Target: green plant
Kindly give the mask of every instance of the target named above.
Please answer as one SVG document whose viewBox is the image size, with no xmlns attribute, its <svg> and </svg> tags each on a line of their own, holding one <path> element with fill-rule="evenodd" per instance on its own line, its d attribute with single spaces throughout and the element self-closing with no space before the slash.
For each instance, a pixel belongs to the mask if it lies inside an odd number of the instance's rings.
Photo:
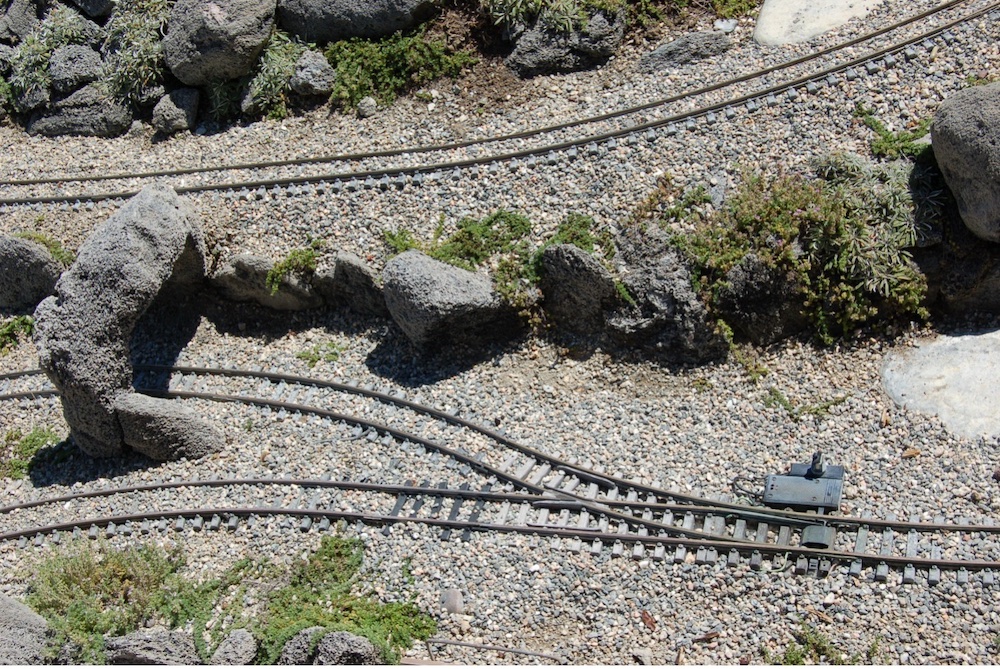
<svg viewBox="0 0 1000 669">
<path fill-rule="evenodd" d="M 992 84 L 1000 80 L 1000 75 L 994 74 L 988 74 L 984 72 L 980 74 L 974 74 L 966 76 L 965 83 L 969 86 L 976 86 Z"/>
<path fill-rule="evenodd" d="M 797 406 L 792 402 L 778 388 L 770 387 L 764 401 L 764 406 L 770 408 L 783 408 L 793 420 L 797 422 L 805 415 L 810 415 L 821 417 L 829 414 L 829 409 L 846 401 L 847 397 L 842 396 L 813 405 Z"/>
<path fill-rule="evenodd" d="M 240 98 L 243 87 L 243 82 L 237 79 L 214 82 L 210 82 L 204 89 L 207 97 L 208 114 L 215 122 L 222 122 L 237 117 L 240 112 Z"/>
<path fill-rule="evenodd" d="M 50 10 L 42 21 L 25 36 L 15 49 L 10 60 L 11 73 L 8 80 L 15 106 L 19 112 L 29 110 L 20 106 L 21 101 L 47 89 L 52 82 L 48 69 L 52 52 L 59 47 L 84 42 L 87 30 L 83 17 L 73 9 L 65 5 L 57 5 Z"/>
<path fill-rule="evenodd" d="M 826 345 L 879 315 L 887 319 L 900 316 L 928 317 L 922 303 L 926 290 L 926 281 L 915 265 L 907 249 L 917 238 L 914 216 L 914 201 L 896 180 L 838 178 L 842 170 L 821 165 L 816 168 L 821 180 L 795 175 L 768 180 L 758 175 L 745 175 L 743 183 L 721 215 L 698 225 L 692 234 L 675 236 L 672 243 L 692 261 L 697 287 L 713 309 L 719 292 L 725 285 L 727 272 L 751 252 L 768 267 L 794 276 L 816 335 Z"/>
<path fill-rule="evenodd" d="M 309 367 L 312 368 L 321 361 L 330 363 L 338 361 L 341 353 L 346 349 L 343 345 L 332 342 L 327 342 L 322 344 L 317 344 L 310 348 L 296 354 L 296 358 L 306 361 Z"/>
<path fill-rule="evenodd" d="M 53 258 L 66 267 L 72 264 L 75 260 L 75 254 L 64 247 L 61 242 L 45 234 L 29 231 L 15 233 L 15 236 L 24 239 L 37 243 L 45 247 Z"/>
<path fill-rule="evenodd" d="M 294 567 L 287 585 L 272 591 L 267 595 L 265 616 L 255 630 L 261 642 L 258 660 L 265 664 L 274 664 L 287 640 L 305 628 L 316 626 L 333 631 L 346 631 L 367 637 L 380 650 L 386 663 L 398 662 L 400 649 L 409 647 L 415 639 L 426 639 L 436 630 L 434 619 L 422 613 L 411 603 L 380 603 L 366 596 L 354 594 L 363 560 L 363 545 L 360 540 L 324 536 L 319 548 L 305 560 Z"/>
<path fill-rule="evenodd" d="M 287 96 L 290 89 L 289 81 L 294 73 L 297 61 L 306 49 L 306 45 L 293 39 L 284 31 L 274 30 L 260 58 L 257 71 L 248 84 L 249 107 L 257 112 L 265 115 L 269 118 L 279 120 L 288 116 Z"/>
<path fill-rule="evenodd" d="M 6 432 L 0 445 L 0 478 L 22 479 L 29 473 L 33 457 L 42 447 L 60 442 L 59 436 L 52 430 L 47 428 L 35 428 L 26 435 L 19 430 L 10 430 Z"/>
<path fill-rule="evenodd" d="M 264 282 L 272 295 L 278 292 L 281 282 L 293 272 L 305 277 L 309 276 L 316 270 L 318 263 L 318 251 L 319 245 L 314 242 L 310 247 L 292 250 L 285 258 L 275 264 L 267 274 Z"/>
<path fill-rule="evenodd" d="M 34 331 L 34 320 L 32 316 L 22 315 L 11 318 L 0 324 L 0 356 L 17 347 L 22 337 L 30 337 Z"/>
<path fill-rule="evenodd" d="M 408 229 L 402 227 L 395 231 L 387 230 L 383 231 L 383 237 L 387 245 L 396 253 L 402 253 L 408 250 L 420 248 L 419 242 L 415 239 L 413 233 Z"/>
<path fill-rule="evenodd" d="M 761 4 L 761 0 L 712 0 L 712 7 L 718 16 L 725 18 L 735 18 L 748 15 L 755 11 Z"/>
<path fill-rule="evenodd" d="M 166 68 L 163 54 L 162 37 L 173 1 L 169 0 L 117 0 L 106 26 L 106 35 L 102 50 L 105 54 L 102 81 L 111 96 L 131 103 L 137 103 L 150 88 L 162 81 Z"/>
<path fill-rule="evenodd" d="M 14 111 L 14 96 L 13 91 L 9 83 L 5 77 L 0 76 L 0 112 L 9 111 Z"/>
<path fill-rule="evenodd" d="M 931 147 L 928 143 L 917 142 L 928 134 L 933 119 L 929 117 L 918 121 L 911 129 L 893 132 L 888 129 L 883 122 L 874 116 L 874 112 L 859 102 L 855 109 L 855 115 L 863 121 L 865 125 L 875 133 L 876 137 L 871 143 L 871 150 L 875 156 L 884 158 L 919 157 L 925 154 Z"/>
<path fill-rule="evenodd" d="M 384 105 L 391 104 L 399 94 L 444 76 L 456 77 L 463 68 L 473 63 L 475 58 L 464 52 L 452 52 L 443 42 L 427 40 L 421 31 L 410 35 L 399 33 L 381 40 L 368 40 L 357 38 L 332 43 L 325 49 L 325 55 L 338 74 L 330 102 L 352 108 L 364 97 L 371 96 Z"/>
<path fill-rule="evenodd" d="M 593 254 L 599 250 L 601 255 L 608 261 L 614 257 L 615 249 L 610 232 L 605 230 L 595 234 L 596 223 L 592 217 L 576 213 L 569 213 L 559 226 L 554 236 L 545 243 L 545 247 L 557 244 L 571 244 L 589 253 Z"/>
<path fill-rule="evenodd" d="M 169 553 L 155 546 L 147 546 L 113 549 L 103 540 L 94 544 L 82 539 L 41 562 L 34 570 L 26 603 L 47 619 L 53 632 L 52 647 L 53 654 L 68 641 L 80 647 L 73 661 L 85 663 L 101 663 L 105 662 L 103 635 L 122 635 L 133 631 L 153 617 L 162 601 L 163 588 L 169 577 L 181 567 L 182 561 L 180 549 Z"/>
<path fill-rule="evenodd" d="M 861 658 L 857 655 L 848 656 L 831 642 L 829 638 L 808 625 L 803 624 L 800 630 L 794 634 L 795 640 L 783 652 L 780 656 L 772 656 L 766 649 L 762 649 L 764 664 L 779 665 L 802 665 L 808 663 L 822 663 L 836 665 L 854 665 L 859 664 Z"/>
<path fill-rule="evenodd" d="M 756 383 L 771 371 L 761 362 L 755 350 L 752 346 L 733 343 L 732 334 L 730 330 L 727 340 L 731 342 L 730 349 L 730 354 L 735 361 L 743 368 L 752 383 Z"/>
</svg>

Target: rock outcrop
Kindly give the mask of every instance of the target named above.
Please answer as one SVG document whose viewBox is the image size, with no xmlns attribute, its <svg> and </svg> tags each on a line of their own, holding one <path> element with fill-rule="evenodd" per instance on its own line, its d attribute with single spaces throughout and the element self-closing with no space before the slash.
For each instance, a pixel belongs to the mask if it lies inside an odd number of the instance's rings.
<svg viewBox="0 0 1000 669">
<path fill-rule="evenodd" d="M 304 96 L 326 96 L 332 92 L 336 79 L 336 72 L 324 55 L 317 51 L 309 49 L 302 54 L 296 64 L 295 69 L 288 83 L 294 92 Z"/>
<path fill-rule="evenodd" d="M 458 343 L 472 343 L 495 340 L 513 328 L 511 309 L 505 305 L 486 276 L 452 266 L 411 250 L 397 256 L 388 262 L 383 272 L 383 290 L 387 307 L 394 321 L 417 347 L 428 348 L 445 342 Z"/>
<path fill-rule="evenodd" d="M 328 305 L 342 304 L 355 311 L 372 315 L 389 316 L 382 291 L 378 284 L 376 273 L 355 254 L 341 251 L 326 257 L 319 263 L 312 282 L 316 291 Z"/>
<path fill-rule="evenodd" d="M 619 48 L 624 37 L 625 18 L 623 12 L 610 13 L 602 10 L 593 13 L 588 17 L 583 28 L 566 33 L 555 31 L 547 27 L 541 19 L 516 36 L 514 49 L 503 62 L 519 76 L 525 78 L 543 74 L 568 73 L 604 64 Z"/>
<path fill-rule="evenodd" d="M 324 627 L 311 627 L 302 630 L 286 642 L 278 660 L 278 665 L 288 666 L 293 665 L 373 665 L 382 664 L 381 654 L 368 639 L 345 632 L 325 632 Z"/>
<path fill-rule="evenodd" d="M 240 628 L 232 631 L 227 636 L 217 647 L 210 660 L 210 665 L 221 666 L 248 665 L 252 664 L 258 651 L 258 645 L 256 640 L 248 630 Z"/>
<path fill-rule="evenodd" d="M 34 308 L 37 304 L 52 293 L 56 283 L 64 268 L 41 244 L 17 237 L 7 236 L 0 236 L 0 307 L 12 309 Z"/>
<path fill-rule="evenodd" d="M 52 88 L 58 93 L 64 94 L 100 79 L 103 62 L 100 54 L 95 50 L 87 46 L 74 44 L 58 48 L 53 51 L 49 63 L 49 72 L 52 83 Z"/>
<path fill-rule="evenodd" d="M 624 307 L 608 321 L 612 337 L 624 346 L 641 349 L 654 358 L 678 362 L 703 362 L 724 357 L 728 349 L 727 343 L 710 320 L 706 307 L 693 290 L 690 270 L 676 251 L 668 251 L 656 260 L 633 269 L 623 280 L 624 286 L 636 304 Z"/>
<path fill-rule="evenodd" d="M 310 42 L 323 43 L 354 37 L 374 38 L 388 36 L 398 31 L 410 29 L 428 17 L 434 5 L 430 0 L 372 0 L 368 2 L 358 2 L 354 0 L 278 0 L 277 21 L 282 28 Z"/>
<path fill-rule="evenodd" d="M 130 110 L 119 101 L 110 97 L 95 84 L 91 84 L 52 104 L 51 108 L 32 117 L 28 125 L 29 133 L 48 136 L 75 135 L 103 137 L 113 137 L 121 135 L 130 128 L 133 119 Z"/>
<path fill-rule="evenodd" d="M 200 96 L 199 90 L 195 88 L 180 88 L 172 91 L 162 97 L 153 109 L 152 124 L 156 132 L 165 135 L 170 135 L 180 131 L 189 130 L 195 127 Z"/>
<path fill-rule="evenodd" d="M 269 308 L 288 311 L 296 311 L 319 307 L 324 303 L 310 282 L 295 272 L 288 273 L 281 281 L 277 290 L 273 291 L 267 284 L 267 276 L 274 266 L 273 261 L 250 254 L 238 254 L 223 263 L 211 277 L 211 285 L 226 299 L 241 302 L 251 301 Z"/>
<path fill-rule="evenodd" d="M 931 131 L 934 154 L 945 180 L 957 203 L 961 217 L 967 227 L 979 238 L 993 242 L 1000 242 L 1000 82 L 988 85 L 970 87 L 955 93 L 941 104 L 934 118 Z"/>
<path fill-rule="evenodd" d="M 727 273 L 725 282 L 717 297 L 716 307 L 729 325 L 756 345 L 767 346 L 800 331 L 809 324 L 804 312 L 805 306 L 801 290 L 794 277 L 775 268 L 767 267 L 756 254 L 748 254 Z"/>
<path fill-rule="evenodd" d="M 666 68 L 689 63 L 709 57 L 720 55 L 732 47 L 732 41 L 724 32 L 698 32 L 687 34 L 660 46 L 641 58 L 639 66 L 641 70 L 649 72 L 656 71 Z"/>
<path fill-rule="evenodd" d="M 325 627 L 314 626 L 302 630 L 290 638 L 283 647 L 277 663 L 284 666 L 294 666 L 312 664 L 315 657 L 316 637 L 324 633 Z"/>
<path fill-rule="evenodd" d="M 190 634 L 179 630 L 168 630 L 162 627 L 155 627 L 150 629 L 144 629 L 124 636 L 105 638 L 105 648 L 109 664 L 150 665 L 201 665 L 201 660 L 196 651 L 193 639 Z"/>
<path fill-rule="evenodd" d="M 277 0 L 178 0 L 171 10 L 163 43 L 166 65 L 175 76 L 186 85 L 197 86 L 241 77 L 249 74 L 270 37 Z"/>
<path fill-rule="evenodd" d="M 131 391 L 130 339 L 136 323 L 166 284 L 177 290 L 190 290 L 201 285 L 204 277 L 204 245 L 199 224 L 188 206 L 167 186 L 149 186 L 124 205 L 87 240 L 79 250 L 76 262 L 62 275 L 55 288 L 56 295 L 43 301 L 35 311 L 37 341 L 40 365 L 61 394 L 64 415 L 75 443 L 86 453 L 96 457 L 117 456 L 128 446 L 118 414 L 118 403 Z M 202 424 L 206 443 L 218 443 L 209 424 Z M 169 431 L 176 418 L 167 415 L 164 430 Z"/>
<path fill-rule="evenodd" d="M 23 604 L 0 593 L 0 664 L 17 665 L 45 665 L 44 656 L 47 644 L 48 625 L 45 619 Z"/>
<path fill-rule="evenodd" d="M 24 38 L 39 22 L 38 8 L 34 0 L 14 0 L 5 4 L 6 8 L 0 18 L 0 41 L 11 42 L 17 42 Z"/>
</svg>

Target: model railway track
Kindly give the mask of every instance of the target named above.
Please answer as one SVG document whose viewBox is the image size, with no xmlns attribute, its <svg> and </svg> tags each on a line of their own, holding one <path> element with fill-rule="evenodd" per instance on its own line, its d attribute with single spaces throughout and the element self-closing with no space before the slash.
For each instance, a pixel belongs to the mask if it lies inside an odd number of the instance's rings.
<svg viewBox="0 0 1000 669">
<path fill-rule="evenodd" d="M 939 44 L 948 45 L 958 39 L 953 31 L 979 18 L 996 14 L 1000 7 L 998 2 L 966 8 L 972 0 L 953 0 L 883 28 L 810 55 L 662 99 L 597 116 L 496 137 L 422 147 L 288 160 L 111 175 L 47 177 L 0 182 L 0 190 L 31 188 L 32 194 L 0 198 L 0 206 L 43 204 L 88 205 L 99 201 L 124 199 L 137 193 L 134 186 L 119 191 L 66 193 L 66 184 L 105 181 L 129 182 L 223 172 L 243 173 L 247 178 L 173 184 L 180 193 L 225 192 L 228 197 L 248 199 L 368 189 L 387 190 L 420 185 L 445 178 L 475 178 L 484 172 L 492 177 L 504 169 L 550 165 L 585 157 L 599 157 L 623 143 L 629 144 L 726 122 L 760 109 L 798 101 L 844 79 L 850 81 L 889 69 L 937 52 Z M 873 48 L 863 55 L 799 74 L 799 70 L 846 49 L 885 38 L 890 44 Z M 967 11 L 915 36 L 893 38 L 891 33 L 914 27 L 959 8 Z M 726 92 L 731 88 L 758 80 L 760 85 L 750 93 Z M 341 165 L 340 171 L 314 171 L 305 175 L 306 166 Z M 282 176 L 259 177 L 260 170 L 283 170 Z M 410 161 L 386 166 L 386 158 Z M 642 120 L 656 109 L 662 113 L 657 118 Z M 57 193 L 38 193 L 38 188 L 56 189 Z M 452 155 L 464 150 L 465 158 Z"/>
<path fill-rule="evenodd" d="M 358 385 L 263 372 L 138 366 L 139 378 L 169 374 L 175 386 L 218 379 L 250 381 L 285 396 L 293 392 L 330 391 L 408 410 L 460 428 L 464 434 L 432 439 L 329 408 L 260 397 L 172 389 L 148 391 L 165 396 L 247 404 L 271 411 L 313 417 L 351 427 L 349 438 L 374 441 L 396 453 L 395 464 L 380 477 L 407 476 L 407 462 L 437 455 L 447 458 L 462 482 L 407 479 L 402 482 L 297 478 L 236 477 L 194 481 L 157 481 L 137 486 L 89 489 L 0 507 L 0 541 L 43 546 L 66 537 L 210 530 L 238 531 L 241 526 L 277 519 L 283 529 L 326 531 L 336 521 L 381 526 L 386 534 L 396 525 L 415 523 L 438 528 L 442 539 L 469 539 L 472 532 L 498 532 L 548 538 L 566 549 L 669 562 L 748 564 L 753 569 L 784 569 L 823 575 L 837 568 L 883 581 L 898 573 L 903 583 L 938 583 L 950 572 L 958 583 L 968 582 L 975 571 L 983 585 L 991 585 L 1000 566 L 1000 527 L 969 523 L 919 522 L 916 517 L 906 520 L 825 516 L 761 508 L 683 495 L 611 476 L 547 456 L 456 415 L 406 399 L 400 395 Z M 38 387 L 38 371 L 0 375 L 0 401 L 29 402 L 56 396 L 52 387 Z M 489 436 L 503 444 L 508 458 L 496 467 L 488 463 L 499 453 L 472 452 L 450 443 L 454 439 L 467 444 L 469 433 Z M 102 515 L 73 518 L 72 508 L 86 498 Z M 35 390 L 9 388 L 35 379 Z M 333 397 L 316 395 L 308 401 L 328 404 Z M 168 506 L 162 502 L 166 491 L 172 492 Z"/>
</svg>

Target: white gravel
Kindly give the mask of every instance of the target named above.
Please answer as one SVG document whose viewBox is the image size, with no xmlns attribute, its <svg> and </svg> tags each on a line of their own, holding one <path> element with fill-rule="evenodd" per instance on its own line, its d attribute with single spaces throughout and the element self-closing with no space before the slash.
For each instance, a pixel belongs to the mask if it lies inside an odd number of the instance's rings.
<svg viewBox="0 0 1000 669">
<path fill-rule="evenodd" d="M 610 474 L 698 494 L 727 494 L 733 476 L 777 473 L 820 449 L 848 471 L 843 514 L 984 520 L 997 517 L 1000 492 L 993 477 L 997 439 L 960 439 L 931 417 L 897 408 L 883 391 L 878 370 L 890 346 L 906 346 L 912 332 L 893 344 L 867 339 L 825 351 L 793 342 L 760 353 L 767 374 L 757 382 L 735 361 L 683 371 L 614 359 L 601 351 L 581 355 L 535 339 L 483 352 L 480 363 L 416 356 L 393 327 L 340 312 L 273 315 L 249 307 L 209 304 L 176 359 L 177 364 L 266 369 L 392 387 L 509 432 L 516 439 L 552 454 L 603 467 Z M 1000 621 L 995 595 L 976 580 L 961 587 L 950 574 L 935 588 L 852 578 L 839 566 L 825 579 L 718 566 L 679 565 L 570 553 L 543 540 L 475 534 L 469 542 L 442 542 L 433 529 L 414 526 L 384 534 L 377 528 L 346 528 L 367 540 L 367 574 L 373 592 L 388 599 L 408 599 L 439 616 L 439 637 L 557 654 L 576 664 L 630 664 L 647 649 L 655 663 L 735 664 L 782 652 L 805 621 L 847 654 L 891 664 L 992 663 Z M 732 186 L 741 164 L 794 170 L 812 155 L 835 149 L 864 151 L 871 133 L 851 115 L 857 101 L 897 129 L 931 112 L 941 99 L 964 85 L 966 75 L 997 67 L 1000 22 L 982 19 L 954 39 L 886 71 L 824 88 L 817 94 L 685 132 L 534 168 L 501 166 L 497 176 L 405 188 L 387 195 L 375 189 L 247 201 L 210 194 L 192 197 L 219 248 L 278 256 L 314 235 L 361 254 L 378 267 L 386 255 L 380 233 L 404 224 L 430 235 L 443 213 L 446 225 L 505 206 L 525 213 L 538 224 L 538 239 L 570 210 L 593 214 L 602 223 L 619 225 L 664 173 L 684 185 L 715 177 Z M 118 171 L 284 157 L 428 143 L 458 137 L 487 136 L 629 105 L 788 58 L 934 4 L 892 0 L 868 17 L 808 46 L 768 50 L 751 44 L 752 21 L 743 21 L 734 35 L 740 46 L 718 60 L 665 75 L 638 76 L 634 64 L 649 45 L 631 48 L 602 70 L 563 77 L 542 77 L 523 85 L 524 104 L 484 110 L 457 85 L 439 83 L 434 107 L 413 98 L 366 121 L 321 114 L 150 143 L 146 132 L 114 140 L 27 138 L 11 127 L 0 128 L 0 175 L 17 176 Z M 78 489 L 192 477 L 277 474 L 447 481 L 464 481 L 455 470 L 412 459 L 391 468 L 396 453 L 379 443 L 350 441 L 341 426 L 225 404 L 193 403 L 225 432 L 226 449 L 199 462 L 92 461 L 75 455 L 34 480 L 0 481 L 6 503 Z M 192 574 L 213 574 L 249 554 L 288 563 L 319 543 L 317 532 L 302 534 L 277 521 L 228 533 L 153 534 L 163 542 L 183 542 Z M 0 215 L 0 230 L 40 229 L 76 247 L 115 207 L 109 204 L 88 209 L 12 209 Z M 0 590 L 21 596 L 42 549 L 0 545 Z M 5 404 L 3 429 L 45 426 L 66 432 L 56 403 Z M 542 659 L 453 647 L 435 647 L 435 659 L 463 663 L 534 663 Z M 179 327 L 153 324 L 136 345 L 138 358 L 161 361 Z M 824 415 L 795 418 L 763 401 L 772 387 L 799 408 L 837 401 Z M 330 340 L 345 347 L 338 361 L 309 366 L 296 354 Z M 29 342 L 0 360 L 0 373 L 36 366 L 35 350 Z M 444 613 L 440 597 L 450 587 L 463 592 L 465 614 Z M 196 503 L 195 493 L 183 490 L 156 501 L 163 505 Z M 72 512 L 91 516 L 115 510 L 81 501 Z M 343 399 L 346 409 L 363 410 L 363 402 Z M 379 420 L 409 420 L 383 411 Z M 412 584 L 404 576 L 404 562 L 411 562 Z M 421 645 L 411 655 L 428 658 Z"/>
</svg>

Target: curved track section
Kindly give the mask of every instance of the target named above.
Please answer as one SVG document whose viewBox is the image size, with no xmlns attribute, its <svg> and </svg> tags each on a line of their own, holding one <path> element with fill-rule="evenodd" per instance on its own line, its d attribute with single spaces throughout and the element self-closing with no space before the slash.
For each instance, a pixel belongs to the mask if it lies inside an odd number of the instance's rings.
<svg viewBox="0 0 1000 669">
<path fill-rule="evenodd" d="M 279 477 L 234 477 L 186 481 L 158 481 L 130 487 L 92 487 L 53 497 L 30 500 L 0 508 L 0 541 L 39 546 L 60 542 L 67 535 L 91 537 L 210 530 L 235 531 L 265 519 L 279 519 L 282 528 L 304 532 L 328 530 L 336 521 L 381 526 L 386 534 L 395 526 L 414 522 L 439 528 L 442 540 L 471 537 L 471 532 L 516 533 L 545 538 L 568 549 L 674 563 L 748 563 L 754 569 L 791 569 L 800 574 L 824 575 L 836 568 L 881 581 L 898 572 L 903 583 L 939 583 L 947 572 L 959 583 L 968 582 L 975 571 L 983 585 L 991 585 L 1000 566 L 1000 527 L 992 525 L 828 516 L 768 509 L 694 497 L 601 474 L 600 469 L 551 457 L 456 414 L 425 405 L 398 392 L 359 385 L 350 381 L 317 379 L 260 371 L 147 366 L 137 368 L 137 386 L 150 385 L 146 392 L 169 397 L 242 404 L 266 411 L 323 421 L 345 438 L 393 452 L 393 465 L 376 480 L 346 480 Z M 40 382 L 40 371 L 32 370 L 0 376 L 0 401 L 54 401 L 56 391 Z M 75 517 L 71 509 L 81 500 L 99 501 L 100 516 Z M 165 506 L 162 499 L 169 489 L 171 502 Z"/>
</svg>

